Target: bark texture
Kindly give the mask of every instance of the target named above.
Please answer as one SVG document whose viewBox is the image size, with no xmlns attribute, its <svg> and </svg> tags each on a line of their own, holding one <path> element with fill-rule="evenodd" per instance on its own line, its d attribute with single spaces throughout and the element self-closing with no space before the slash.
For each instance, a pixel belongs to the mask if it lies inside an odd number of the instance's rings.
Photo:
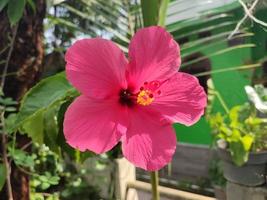
<svg viewBox="0 0 267 200">
<path fill-rule="evenodd" d="M 42 69 L 42 63 L 44 55 L 43 40 L 43 22 L 46 11 L 46 7 L 45 0 L 36 0 L 34 1 L 36 9 L 34 13 L 33 9 L 29 6 L 27 4 L 22 17 L 19 23 L 12 53 L 11 58 L 9 62 L 4 90 L 5 96 L 9 96 L 16 100 L 20 100 L 27 90 L 34 85 L 40 76 Z M 12 36 L 13 32 L 10 26 L 7 14 L 7 9 L 3 9 L 0 13 L 0 72 L 2 78 L 3 69 L 5 64 L 1 61 L 6 61 L 9 49 L 7 46 L 10 45 L 10 39 Z M 14 200 L 29 200 L 29 179 L 27 175 L 23 173 L 11 163 L 11 183 L 13 190 L 13 194 Z M 22 146 L 29 141 L 24 136 L 17 136 L 17 146 Z M 7 192 L 3 189 L 0 195 L 0 199 L 2 200 L 8 199 Z"/>
</svg>

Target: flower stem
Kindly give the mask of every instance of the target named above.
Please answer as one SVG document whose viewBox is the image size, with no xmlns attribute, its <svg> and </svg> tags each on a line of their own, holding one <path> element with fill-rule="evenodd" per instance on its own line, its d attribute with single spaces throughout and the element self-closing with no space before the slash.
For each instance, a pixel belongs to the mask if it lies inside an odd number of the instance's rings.
<svg viewBox="0 0 267 200">
<path fill-rule="evenodd" d="M 153 196 L 152 200 L 160 200 L 160 197 L 158 189 L 158 184 L 159 186 L 158 181 L 159 183 L 158 176 L 158 171 L 153 171 L 153 173 L 152 171 L 150 175 L 151 177 L 152 194 L 152 198 Z"/>
</svg>

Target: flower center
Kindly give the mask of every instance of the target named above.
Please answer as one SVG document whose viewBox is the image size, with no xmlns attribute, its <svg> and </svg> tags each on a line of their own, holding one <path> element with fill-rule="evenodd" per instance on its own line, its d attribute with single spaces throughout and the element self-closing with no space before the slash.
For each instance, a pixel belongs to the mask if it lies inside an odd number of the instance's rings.
<svg viewBox="0 0 267 200">
<path fill-rule="evenodd" d="M 119 95 L 119 102 L 123 105 L 131 107 L 135 105 L 136 104 L 144 106 L 150 105 L 154 100 L 156 96 L 161 94 L 161 92 L 162 91 L 158 90 L 161 84 L 159 81 L 153 81 L 149 82 L 144 82 L 144 84 L 143 85 L 137 93 L 133 93 L 131 89 L 121 89 Z"/>
<path fill-rule="evenodd" d="M 134 105 L 134 100 L 133 100 L 131 91 L 128 89 L 121 89 L 119 95 L 119 102 L 123 105 L 129 106 L 130 107 Z"/>
<path fill-rule="evenodd" d="M 144 106 L 151 104 L 154 100 L 153 95 L 149 90 L 143 90 L 141 91 L 140 91 L 137 97 L 137 103 Z"/>
<path fill-rule="evenodd" d="M 139 104 L 145 106 L 150 105 L 154 100 L 154 98 L 155 96 L 160 94 L 161 92 L 162 91 L 158 90 L 161 84 L 159 81 L 152 81 L 150 82 L 144 82 L 143 86 L 140 89 L 140 91 L 137 96 L 137 104 Z"/>
</svg>

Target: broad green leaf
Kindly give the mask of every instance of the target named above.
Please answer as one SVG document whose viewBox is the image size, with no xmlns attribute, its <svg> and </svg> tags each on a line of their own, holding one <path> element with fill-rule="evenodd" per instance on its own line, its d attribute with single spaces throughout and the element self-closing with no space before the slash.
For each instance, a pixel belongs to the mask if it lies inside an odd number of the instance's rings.
<svg viewBox="0 0 267 200">
<path fill-rule="evenodd" d="M 32 137 L 33 142 L 38 142 L 36 143 L 42 144 L 44 139 L 44 111 L 39 111 L 41 112 L 37 112 L 31 119 L 26 121 L 22 126 L 22 132 L 28 133 L 27 134 L 31 139 Z"/>
<path fill-rule="evenodd" d="M 45 200 L 45 198 L 42 193 L 37 193 L 31 192 L 30 199 L 31 200 Z"/>
<path fill-rule="evenodd" d="M 0 13 L 5 6 L 6 6 L 9 1 L 10 0 L 1 0 L 0 3 Z"/>
<path fill-rule="evenodd" d="M 250 151 L 252 144 L 254 140 L 254 137 L 251 135 L 246 135 L 242 137 L 241 140 L 243 144 L 244 148 L 246 151 Z"/>
<path fill-rule="evenodd" d="M 53 177 L 49 177 L 48 182 L 52 185 L 57 185 L 59 182 L 60 178 L 57 176 L 51 176 Z"/>
<path fill-rule="evenodd" d="M 44 79 L 26 93 L 21 102 L 21 107 L 17 117 L 15 126 L 13 130 L 20 128 L 22 131 L 27 133 L 34 141 L 39 143 L 43 143 L 45 138 L 45 141 L 52 141 L 47 139 L 52 135 L 52 131 L 48 134 L 46 138 L 45 135 L 44 124 L 45 120 L 44 119 L 47 113 L 54 109 L 58 107 L 68 99 L 78 95 L 77 91 L 69 84 L 65 77 L 65 73 L 61 73 Z M 51 147 L 50 143 L 46 144 Z M 50 115 L 50 117 L 54 117 Z"/>
<path fill-rule="evenodd" d="M 165 26 L 165 22 L 167 9 L 168 8 L 169 0 L 161 0 L 160 3 L 159 14 L 158 25 L 161 26 Z"/>
<path fill-rule="evenodd" d="M 226 128 L 224 122 L 224 118 L 221 113 L 216 113 L 216 114 L 211 116 L 208 118 L 210 126 L 215 130 L 220 129 L 220 131 L 224 132 L 223 133 L 228 133 L 229 131 L 229 135 L 230 134 L 229 130 Z M 223 127 L 222 128 L 222 129 L 219 128 Z M 224 135 L 226 134 L 222 134 Z"/>
<path fill-rule="evenodd" d="M 0 163 L 0 191 L 1 191 L 5 183 L 6 179 L 6 169 L 4 164 L 2 163 Z"/>
<path fill-rule="evenodd" d="M 229 138 L 228 136 L 228 142 L 236 142 L 240 141 L 242 136 L 241 135 L 240 131 L 238 129 L 234 129 L 232 130 L 232 134 Z"/>
<path fill-rule="evenodd" d="M 230 125 L 230 127 L 235 128 L 239 126 L 239 116 L 240 106 L 236 106 L 230 110 L 229 114 L 229 118 L 231 122 Z"/>
<path fill-rule="evenodd" d="M 30 168 L 34 166 L 34 157 L 30 155 L 28 155 L 28 153 L 24 151 L 19 149 L 15 149 L 14 151 L 10 151 L 10 155 L 14 161 L 16 165 L 24 167 L 28 167 Z"/>
<path fill-rule="evenodd" d="M 245 123 L 251 126 L 255 126 L 259 125 L 263 123 L 263 120 L 259 118 L 251 117 L 251 116 L 245 120 Z"/>
<path fill-rule="evenodd" d="M 245 150 L 243 145 L 241 141 L 237 141 L 239 142 L 231 142 L 229 146 L 230 146 L 230 151 L 233 161 L 237 166 L 242 166 L 246 161 L 247 163 L 249 152 Z"/>
<path fill-rule="evenodd" d="M 45 190 L 49 188 L 50 186 L 51 185 L 47 182 L 43 182 L 43 184 L 42 182 L 40 186 L 42 190 Z"/>
<path fill-rule="evenodd" d="M 225 125 L 223 125 L 219 127 L 219 130 L 227 136 L 228 136 L 232 135 L 232 131 Z"/>
<path fill-rule="evenodd" d="M 7 133 L 11 133 L 13 132 L 12 129 L 15 125 L 16 120 L 17 116 L 17 114 L 13 113 L 11 114 L 9 114 L 5 121 L 5 128 Z"/>
<path fill-rule="evenodd" d="M 45 111 L 50 108 L 54 105 L 60 103 L 58 104 L 64 103 L 67 99 L 72 97 L 76 95 L 77 97 L 77 92 L 68 82 L 65 77 L 65 73 L 60 73 L 53 76 L 46 78 L 41 81 L 28 91 L 21 101 L 21 105 L 20 110 L 17 117 L 15 129 L 19 127 L 28 120 L 32 119 L 39 113 Z"/>
<path fill-rule="evenodd" d="M 25 5 L 25 0 L 9 0 L 8 6 L 8 10 L 7 12 L 8 16 L 11 26 L 15 25 L 21 18 L 22 17 Z"/>
<path fill-rule="evenodd" d="M 44 143 L 54 152 L 58 154 L 59 152 L 59 147 L 57 143 L 58 131 L 58 127 L 57 118 L 58 112 L 60 108 L 59 106 L 54 106 L 53 109 L 48 109 L 44 116 Z"/>
<path fill-rule="evenodd" d="M 158 24 L 159 10 L 159 0 L 141 0 L 141 5 L 143 17 L 144 26 L 146 27 L 149 26 L 156 25 Z"/>
</svg>

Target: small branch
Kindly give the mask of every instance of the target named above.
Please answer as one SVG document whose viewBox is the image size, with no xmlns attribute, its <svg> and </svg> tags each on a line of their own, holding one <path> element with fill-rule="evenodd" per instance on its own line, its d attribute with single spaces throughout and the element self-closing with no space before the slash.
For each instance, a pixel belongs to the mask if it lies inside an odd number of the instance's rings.
<svg viewBox="0 0 267 200">
<path fill-rule="evenodd" d="M 13 200 L 12 187 L 10 178 L 11 170 L 8 160 L 7 153 L 6 148 L 7 150 L 6 144 L 7 140 L 6 142 L 6 136 L 4 124 L 3 122 L 2 126 L 3 130 L 2 135 L 2 152 L 3 160 L 6 170 L 6 183 L 8 195 L 8 199 L 11 200 Z M 4 111 L 1 115 L 1 121 L 4 122 Z"/>
<path fill-rule="evenodd" d="M 248 18 L 249 17 L 255 22 L 263 26 L 267 27 L 267 23 L 264 22 L 258 19 L 251 14 L 251 11 L 250 11 L 242 0 L 238 0 L 239 2 L 243 7 L 246 13 L 247 16 L 248 14 Z M 260 0 L 255 0 L 255 2 L 257 2 Z"/>
<path fill-rule="evenodd" d="M 32 141 L 29 142 L 25 144 L 25 145 L 21 147 L 21 150 L 24 150 L 29 147 L 32 143 Z"/>
<path fill-rule="evenodd" d="M 243 18 L 239 21 L 235 28 L 228 37 L 228 39 L 230 39 L 237 33 L 238 33 L 239 30 L 241 26 L 245 21 L 248 17 L 248 16 L 246 13 Z M 257 4 L 259 0 L 255 0 L 251 6 L 248 11 L 250 12 L 248 13 L 251 13 Z"/>
<path fill-rule="evenodd" d="M 5 115 L 4 117 L 5 112 L 2 112 L 1 114 L 2 130 L 3 128 L 2 137 L 2 145 L 1 143 L 2 148 L 2 152 L 3 160 L 6 170 L 6 183 L 8 195 L 8 200 L 13 200 L 12 188 L 10 176 L 11 174 L 11 168 L 8 160 L 7 149 L 6 143 L 7 143 L 6 137 L 7 133 L 5 131 Z M 8 68 L 10 59 L 11 59 L 11 55 L 13 51 L 15 40 L 17 34 L 18 24 L 14 27 L 14 28 L 10 46 L 8 53 L 7 59 L 2 73 L 1 85 L 0 86 L 3 90 L 4 88 L 5 82 Z"/>
<path fill-rule="evenodd" d="M 150 172 L 151 179 L 151 183 L 152 197 L 153 200 L 160 200 L 160 197 L 158 187 L 159 183 L 158 176 L 158 171 L 154 171 Z"/>
<path fill-rule="evenodd" d="M 35 174 L 26 170 L 22 168 L 17 165 L 16 165 L 19 170 L 25 174 L 26 174 L 30 176 L 36 175 Z"/>
<path fill-rule="evenodd" d="M 17 72 L 9 72 L 11 73 L 7 73 L 6 72 L 5 77 L 10 76 L 11 76 L 17 75 Z M 4 77 L 2 76 L 4 75 L 0 75 L 0 78 Z M 0 64 L 1 64 L 1 63 L 0 62 Z"/>
<path fill-rule="evenodd" d="M 10 59 L 13 51 L 15 40 L 17 34 L 18 24 L 16 24 L 16 27 L 15 25 L 11 41 L 10 48 L 8 52 L 7 60 L 6 61 L 2 74 L 1 85 L 0 85 L 3 90 L 4 88 L 6 77 L 7 72 L 9 64 Z"/>
</svg>

